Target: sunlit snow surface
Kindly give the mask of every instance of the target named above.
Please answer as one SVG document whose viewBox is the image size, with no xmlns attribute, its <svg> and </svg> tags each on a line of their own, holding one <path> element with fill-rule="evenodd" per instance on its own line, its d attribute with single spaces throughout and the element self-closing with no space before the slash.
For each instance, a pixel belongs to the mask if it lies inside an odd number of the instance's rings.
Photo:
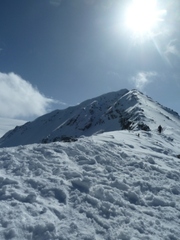
<svg viewBox="0 0 180 240">
<path fill-rule="evenodd" d="M 81 138 L 77 142 L 65 143 L 36 144 L 0 149 L 0 239 L 27 240 L 122 240 L 173 240 L 180 240 L 180 161 L 177 157 L 180 152 L 180 131 L 167 126 L 161 135 L 155 130 L 149 132 L 139 131 L 117 131 Z"/>
</svg>

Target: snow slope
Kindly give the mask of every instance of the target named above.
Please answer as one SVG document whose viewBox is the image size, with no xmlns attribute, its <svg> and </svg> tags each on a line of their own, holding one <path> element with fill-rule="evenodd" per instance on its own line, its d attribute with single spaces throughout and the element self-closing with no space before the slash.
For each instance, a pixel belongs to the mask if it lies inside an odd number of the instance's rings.
<svg viewBox="0 0 180 240">
<path fill-rule="evenodd" d="M 1 144 L 0 153 L 0 240 L 124 240 L 180 240 L 180 118 L 177 113 L 162 106 L 138 91 L 121 90 L 121 91 L 104 95 L 84 102 L 77 106 L 62 110 L 56 110 L 5 134 L 0 140 Z M 78 137 L 78 142 L 53 142 L 55 138 L 59 138 L 63 135 Z M 160 123 L 164 131 L 159 135 L 157 128 Z M 42 138 L 46 138 L 46 144 L 41 144 Z"/>
<path fill-rule="evenodd" d="M 25 121 L 21 120 L 14 119 L 4 118 L 0 117 L 0 137 L 2 137 L 6 132 L 10 130 L 16 126 L 19 126 L 25 124 Z"/>
<path fill-rule="evenodd" d="M 0 240 L 7 240 L 27 240 L 107 240 L 180 240 L 180 161 L 177 157 L 180 152 L 180 130 L 167 126 L 161 135 L 156 130 L 148 131 L 139 130 L 135 132 L 127 130 L 108 132 L 81 138 L 76 142 L 65 143 L 57 142 L 46 144 L 36 144 L 7 148 L 0 148 Z"/>
<path fill-rule="evenodd" d="M 64 110 L 57 110 L 42 116 L 31 122 L 29 122 L 22 126 L 8 132 L 0 140 L 0 147 L 15 146 L 36 143 L 46 142 L 51 142 L 59 140 L 64 136 L 72 137 L 89 136 L 101 132 L 105 132 L 126 129 L 150 129 L 152 130 L 157 129 L 158 125 L 161 124 L 175 129 L 180 127 L 180 118 L 177 113 L 162 106 L 137 90 L 128 91 L 126 88 L 117 92 L 112 92 L 86 101 L 76 106 L 68 108 Z"/>
</svg>

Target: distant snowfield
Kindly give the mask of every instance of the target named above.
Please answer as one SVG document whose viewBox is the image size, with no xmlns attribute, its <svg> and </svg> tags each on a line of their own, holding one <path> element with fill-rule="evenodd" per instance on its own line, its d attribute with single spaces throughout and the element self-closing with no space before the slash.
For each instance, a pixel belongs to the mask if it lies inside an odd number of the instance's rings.
<svg viewBox="0 0 180 240">
<path fill-rule="evenodd" d="M 65 143 L 34 144 L 0 149 L 0 239 L 27 240 L 125 240 L 180 240 L 180 161 L 177 157 L 180 152 L 180 131 L 167 127 L 161 136 L 155 130 L 150 132 L 140 131 L 117 131 L 100 134 L 95 136 L 80 138 L 77 142 Z"/>
<path fill-rule="evenodd" d="M 0 137 L 1 137 L 8 131 L 16 127 L 17 126 L 23 125 L 26 122 L 22 120 L 20 120 L 5 118 L 0 117 Z"/>
</svg>

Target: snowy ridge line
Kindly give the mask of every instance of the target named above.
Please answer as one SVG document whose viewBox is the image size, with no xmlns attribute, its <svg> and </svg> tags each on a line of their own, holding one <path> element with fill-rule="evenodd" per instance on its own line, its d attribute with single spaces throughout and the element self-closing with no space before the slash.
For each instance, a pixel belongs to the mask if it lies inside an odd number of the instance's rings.
<svg viewBox="0 0 180 240">
<path fill-rule="evenodd" d="M 180 235 L 179 225 L 180 221 L 180 204 L 179 200 L 180 192 L 179 182 L 180 178 L 180 159 L 176 158 L 180 148 L 180 138 L 172 127 L 163 133 L 171 136 L 173 141 L 153 131 L 149 132 L 143 131 L 134 132 L 130 131 L 115 131 L 82 138 L 75 142 L 68 143 L 64 142 L 58 142 L 46 144 L 36 144 L 0 149 L 0 240 L 20 239 L 26 240 L 71 240 L 118 240 L 155 240 L 165 240 L 179 239 Z M 140 133 L 139 138 L 136 133 Z"/>
<path fill-rule="evenodd" d="M 119 91 L 108 93 L 103 95 L 83 102 L 79 105 L 62 110 L 57 110 L 36 119 L 32 122 L 29 122 L 6 133 L 0 140 L 0 147 L 9 147 L 37 143 L 46 143 L 60 141 L 75 141 L 82 136 L 91 136 L 98 133 L 129 129 L 130 130 L 137 130 L 154 131 L 161 124 L 165 130 L 165 127 L 176 129 L 180 129 L 180 117 L 174 111 L 166 110 L 166 108 L 155 102 L 150 98 L 137 90 L 128 91 L 127 88 Z"/>
</svg>

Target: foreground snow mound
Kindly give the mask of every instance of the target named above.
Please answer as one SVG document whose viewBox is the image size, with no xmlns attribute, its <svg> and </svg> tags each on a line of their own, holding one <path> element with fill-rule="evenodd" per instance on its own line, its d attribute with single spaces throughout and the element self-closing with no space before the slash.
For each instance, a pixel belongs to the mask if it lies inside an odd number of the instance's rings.
<svg viewBox="0 0 180 240">
<path fill-rule="evenodd" d="M 86 101 L 76 106 L 61 110 L 57 110 L 40 117 L 32 122 L 29 122 L 22 126 L 10 131 L 0 139 L 0 147 L 8 147 L 36 143 L 47 143 L 56 141 L 60 141 L 66 138 L 78 138 L 83 135 L 86 136 L 90 136 L 97 133 L 128 129 L 140 129 L 149 131 L 157 128 L 159 124 L 169 126 L 175 129 L 180 127 L 180 118 L 177 113 L 162 106 L 143 94 L 136 90 L 129 91 L 125 89 L 119 91 L 108 93 L 98 97 Z"/>
<path fill-rule="evenodd" d="M 81 138 L 78 142 L 64 143 L 37 144 L 0 149 L 0 239 L 27 240 L 115 240 L 176 240 L 180 239 L 180 185 L 180 159 L 176 158 L 180 151 L 180 132 L 175 131 L 171 128 L 167 128 L 161 136 L 153 131 L 136 133 L 125 131 L 105 133 L 95 136 Z"/>
</svg>

